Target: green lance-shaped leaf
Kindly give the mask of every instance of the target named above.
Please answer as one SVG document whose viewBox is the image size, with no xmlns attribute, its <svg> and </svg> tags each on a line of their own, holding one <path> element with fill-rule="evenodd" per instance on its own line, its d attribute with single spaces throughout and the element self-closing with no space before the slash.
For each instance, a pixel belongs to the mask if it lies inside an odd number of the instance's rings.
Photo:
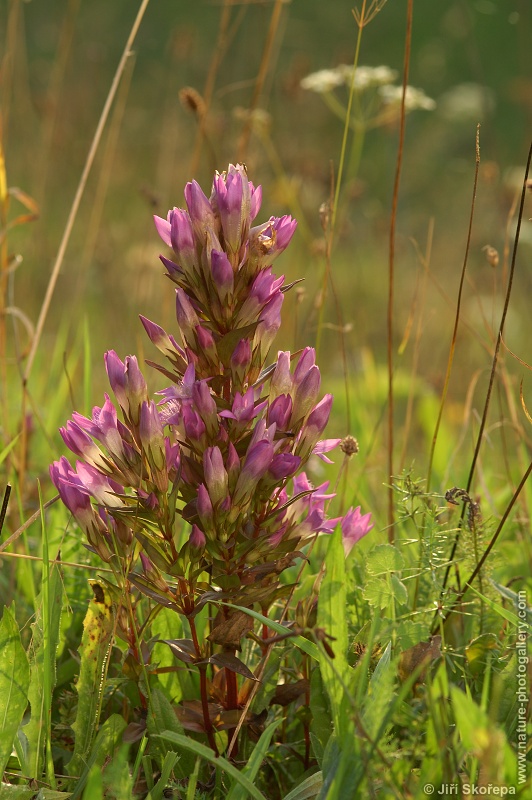
<svg viewBox="0 0 532 800">
<path fill-rule="evenodd" d="M 89 602 L 89 606 L 84 622 L 84 629 L 80 650 L 80 672 L 77 684 L 78 704 L 76 718 L 72 726 L 75 734 L 75 745 L 73 755 L 67 766 L 67 772 L 71 777 L 82 773 L 90 754 L 94 737 L 97 730 L 101 707 L 101 698 L 105 676 L 107 661 L 113 638 L 114 618 L 112 603 L 109 592 L 103 583 L 96 581 L 90 581 L 94 596 Z"/>
<path fill-rule="evenodd" d="M 20 635 L 13 611 L 6 607 L 0 625 L 0 775 L 2 775 L 12 750 L 13 743 L 28 702 L 27 695 L 29 684 L 29 667 L 28 660 L 20 639 Z"/>
<path fill-rule="evenodd" d="M 41 775 L 46 734 L 48 726 L 46 717 L 51 708 L 51 696 L 56 680 L 56 654 L 59 641 L 62 600 L 62 582 L 58 564 L 53 564 L 49 576 L 47 597 L 48 603 L 44 603 L 45 591 L 41 592 L 37 600 L 37 610 L 35 622 L 32 626 L 33 635 L 30 651 L 30 682 L 28 695 L 31 711 L 30 721 L 22 728 L 28 741 L 27 766 L 32 777 L 39 779 Z"/>
<path fill-rule="evenodd" d="M 68 800 L 72 797 L 70 792 L 63 792 L 41 787 L 37 794 L 35 789 L 27 786 L 17 785 L 2 784 L 0 791 L 0 800 Z M 96 800 L 95 796 L 91 794 L 91 800 Z"/>
<path fill-rule="evenodd" d="M 246 765 L 242 770 L 241 774 L 254 783 L 263 761 L 266 757 L 271 740 L 275 731 L 281 722 L 281 719 L 271 723 L 263 732 L 259 740 L 256 744 Z M 227 796 L 227 800 L 245 800 L 248 796 L 248 792 L 240 783 L 235 781 Z"/>
<path fill-rule="evenodd" d="M 182 778 L 189 777 L 194 768 L 194 756 L 174 744 L 171 748 L 160 735 L 167 730 L 182 736 L 184 731 L 176 716 L 174 708 L 161 690 L 155 687 L 150 691 L 150 704 L 147 719 L 147 728 L 150 739 L 150 752 L 158 762 L 161 767 L 169 751 L 173 750 L 179 754 L 179 760 L 175 768 L 176 773 Z"/>
<path fill-rule="evenodd" d="M 325 563 L 326 573 L 320 588 L 318 604 L 318 626 L 335 639 L 332 643 L 335 658 L 331 659 L 327 652 L 320 653 L 320 669 L 324 685 L 330 701 L 332 715 L 337 733 L 344 733 L 349 719 L 348 710 L 350 706 L 345 701 L 345 693 L 351 681 L 351 669 L 347 661 L 348 635 L 346 612 L 347 606 L 345 560 L 340 526 L 330 538 Z"/>
</svg>

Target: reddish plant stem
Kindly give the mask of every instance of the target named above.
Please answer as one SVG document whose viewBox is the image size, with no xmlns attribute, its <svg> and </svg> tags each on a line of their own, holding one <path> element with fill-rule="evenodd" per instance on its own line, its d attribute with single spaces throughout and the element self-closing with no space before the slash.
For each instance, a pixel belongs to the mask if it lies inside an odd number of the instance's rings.
<svg viewBox="0 0 532 800">
<path fill-rule="evenodd" d="M 211 748 L 216 755 L 220 755 L 215 741 L 213 727 L 210 719 L 208 698 L 207 675 L 207 664 L 198 664 L 200 679 L 200 692 L 202 709 L 204 726 L 208 741 Z M 194 619 L 189 618 L 189 622 L 192 639 L 196 653 L 197 658 L 201 659 L 203 655 L 199 642 L 195 625 Z"/>
<path fill-rule="evenodd" d="M 226 687 L 226 709 L 238 709 L 238 690 L 236 673 L 226 668 L 225 667 Z M 231 760 L 233 760 L 238 757 L 238 738 L 236 738 L 232 749 Z M 228 730 L 228 738 L 231 742 L 236 729 Z"/>
<path fill-rule="evenodd" d="M 236 673 L 226 668 L 225 667 L 226 679 L 226 700 L 228 709 L 236 709 L 238 706 L 238 693 Z"/>
<path fill-rule="evenodd" d="M 216 743 L 215 741 L 213 727 L 210 718 L 208 701 L 206 665 L 199 666 L 200 680 L 200 692 L 205 731 L 211 748 L 217 756 L 219 755 Z"/>
</svg>

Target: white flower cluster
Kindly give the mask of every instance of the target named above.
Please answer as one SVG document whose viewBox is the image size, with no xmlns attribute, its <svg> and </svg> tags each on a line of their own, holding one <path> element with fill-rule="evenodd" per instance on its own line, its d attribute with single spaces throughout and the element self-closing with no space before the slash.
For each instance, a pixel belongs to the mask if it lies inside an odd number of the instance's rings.
<svg viewBox="0 0 532 800">
<path fill-rule="evenodd" d="M 408 85 L 406 89 L 405 101 L 406 111 L 421 109 L 422 110 L 434 110 L 436 106 L 436 102 L 425 94 L 422 90 Z M 378 90 L 383 103 L 391 105 L 401 103 L 403 91 L 403 86 L 382 85 Z"/>
<path fill-rule="evenodd" d="M 304 89 L 320 93 L 328 92 L 337 87 L 345 83 L 345 79 L 338 69 L 324 69 L 310 74 L 301 80 L 300 85 Z"/>
<path fill-rule="evenodd" d="M 355 70 L 352 65 L 341 64 L 333 69 L 324 69 L 310 74 L 303 78 L 300 84 L 303 89 L 322 94 L 330 92 L 340 86 L 344 85 L 350 88 L 352 83 L 355 91 L 362 92 L 369 89 L 376 88 L 384 104 L 390 105 L 401 102 L 402 92 L 402 87 L 393 85 L 398 76 L 398 72 L 385 65 L 375 67 L 365 66 L 358 66 Z M 421 90 L 408 85 L 405 99 L 407 111 L 418 109 L 427 110 L 433 110 L 437 104 Z"/>
</svg>

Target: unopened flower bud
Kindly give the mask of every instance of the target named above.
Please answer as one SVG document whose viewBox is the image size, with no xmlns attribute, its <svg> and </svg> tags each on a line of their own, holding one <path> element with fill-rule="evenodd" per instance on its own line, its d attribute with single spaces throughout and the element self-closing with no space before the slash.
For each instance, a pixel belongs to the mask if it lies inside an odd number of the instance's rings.
<svg viewBox="0 0 532 800">
<path fill-rule="evenodd" d="M 194 383 L 192 391 L 192 400 L 206 427 L 208 436 L 212 439 L 216 436 L 219 427 L 216 404 L 206 381 L 198 381 Z"/>
<path fill-rule="evenodd" d="M 244 503 L 248 504 L 259 480 L 266 472 L 271 464 L 274 452 L 272 444 L 268 441 L 263 440 L 251 446 L 249 449 L 236 484 L 235 490 L 233 494 L 233 503 L 237 507 Z"/>
<path fill-rule="evenodd" d="M 233 292 L 234 284 L 234 279 L 233 268 L 227 256 L 224 252 L 213 249 L 211 253 L 211 271 L 213 282 L 216 288 L 221 303 L 224 303 Z"/>
<path fill-rule="evenodd" d="M 316 403 L 319 392 L 321 380 L 319 368 L 316 366 L 312 366 L 305 375 L 295 390 L 293 401 L 292 425 L 302 422 Z"/>
<path fill-rule="evenodd" d="M 206 541 L 206 537 L 202 530 L 194 523 L 188 542 L 189 548 L 189 555 L 193 561 L 198 561 L 205 551 Z"/>
<path fill-rule="evenodd" d="M 191 303 L 189 298 L 182 288 L 176 289 L 176 315 L 178 324 L 181 330 L 184 341 L 190 346 L 194 341 L 194 332 L 196 328 L 200 323 L 197 315 Z"/>
<path fill-rule="evenodd" d="M 150 469 L 152 481 L 160 492 L 165 492 L 168 487 L 168 473 L 166 465 L 166 448 L 162 424 L 155 404 L 152 400 L 150 403 L 144 402 L 141 407 L 139 429 L 140 441 Z"/>
<path fill-rule="evenodd" d="M 220 449 L 216 446 L 205 449 L 203 456 L 203 462 L 205 481 L 213 507 L 227 496 L 228 490 L 228 476 L 223 462 L 223 458 Z"/>
<path fill-rule="evenodd" d="M 217 225 L 215 216 L 210 203 L 198 183 L 194 180 L 186 185 L 184 193 L 187 206 L 196 240 L 200 245 L 204 245 L 207 228 L 216 229 Z"/>
</svg>

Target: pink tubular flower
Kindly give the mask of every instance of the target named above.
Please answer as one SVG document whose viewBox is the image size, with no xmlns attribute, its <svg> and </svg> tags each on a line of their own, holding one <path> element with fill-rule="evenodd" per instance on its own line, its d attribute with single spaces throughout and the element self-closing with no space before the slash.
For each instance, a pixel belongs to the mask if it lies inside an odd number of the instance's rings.
<svg viewBox="0 0 532 800">
<path fill-rule="evenodd" d="M 176 291 L 176 313 L 177 321 L 182 333 L 185 342 L 189 344 L 194 341 L 194 330 L 199 324 L 199 319 L 192 305 L 188 296 L 183 289 L 179 288 Z"/>
<path fill-rule="evenodd" d="M 237 512 L 242 509 L 248 506 L 252 499 L 252 494 L 260 480 L 267 471 L 272 461 L 274 453 L 273 445 L 267 440 L 262 440 L 250 446 L 238 478 L 233 495 L 233 504 Z"/>
<path fill-rule="evenodd" d="M 151 401 L 142 403 L 140 416 L 139 433 L 143 450 L 150 468 L 152 481 L 160 492 L 165 492 L 168 487 L 168 474 L 166 456 L 166 447 L 161 420 L 155 402 Z"/>
<path fill-rule="evenodd" d="M 292 425 L 301 424 L 314 406 L 317 400 L 321 383 L 321 378 L 319 368 L 314 365 L 309 369 L 296 387 L 293 396 Z"/>
<path fill-rule="evenodd" d="M 288 429 L 290 419 L 292 415 L 292 400 L 289 394 L 279 394 L 270 405 L 268 411 L 268 424 L 276 424 L 278 430 L 285 431 Z"/>
<path fill-rule="evenodd" d="M 170 233 L 171 245 L 176 255 L 181 268 L 185 273 L 190 272 L 196 267 L 197 259 L 195 244 L 192 226 L 190 218 L 185 210 L 175 208 L 169 212 L 168 218 L 170 223 Z"/>
<path fill-rule="evenodd" d="M 66 427 L 60 428 L 60 433 L 67 447 L 76 455 L 86 460 L 98 469 L 105 472 L 109 470 L 110 465 L 102 452 L 87 433 L 74 421 L 68 421 Z"/>
<path fill-rule="evenodd" d="M 306 460 L 313 452 L 322 457 L 324 453 L 338 445 L 341 439 L 325 440 L 331 446 L 318 447 L 319 439 L 323 432 L 328 422 L 332 406 L 333 398 L 332 394 L 326 394 L 311 412 L 301 430 L 296 447 L 296 453 Z M 322 460 L 328 461 L 324 456 Z"/>
<path fill-rule="evenodd" d="M 374 525 L 371 521 L 371 512 L 362 516 L 360 506 L 353 509 L 351 508 L 346 514 L 341 522 L 342 538 L 343 542 L 344 552 L 347 557 L 356 543 L 373 529 Z"/>
<path fill-rule="evenodd" d="M 141 315 L 138 315 L 152 343 L 166 356 L 171 359 L 179 360 L 186 368 L 185 353 L 182 348 L 178 345 L 173 336 L 168 335 L 164 329 L 160 326 Z"/>
<path fill-rule="evenodd" d="M 188 211 L 196 240 L 203 244 L 205 239 L 208 228 L 212 229 L 216 229 L 216 219 L 210 203 L 198 183 L 194 180 L 186 185 L 184 193 Z"/>
<path fill-rule="evenodd" d="M 240 165 L 234 166 L 230 164 L 227 173 L 216 174 L 213 183 L 213 193 L 211 197 L 211 203 L 216 205 L 220 218 L 225 244 L 230 252 L 237 253 L 240 249 L 242 242 L 242 238 L 248 236 L 251 201 L 249 182 L 244 168 Z"/>
<path fill-rule="evenodd" d="M 288 216 L 284 216 L 280 218 L 271 217 L 269 221 L 250 229 L 250 243 L 251 257 L 258 262 L 260 269 L 270 265 L 276 257 L 286 249 L 294 233 L 297 226 L 297 221 Z"/>
<path fill-rule="evenodd" d="M 206 541 L 206 537 L 202 530 L 194 523 L 188 542 L 189 548 L 189 552 L 194 561 L 199 560 L 205 549 Z"/>
</svg>

